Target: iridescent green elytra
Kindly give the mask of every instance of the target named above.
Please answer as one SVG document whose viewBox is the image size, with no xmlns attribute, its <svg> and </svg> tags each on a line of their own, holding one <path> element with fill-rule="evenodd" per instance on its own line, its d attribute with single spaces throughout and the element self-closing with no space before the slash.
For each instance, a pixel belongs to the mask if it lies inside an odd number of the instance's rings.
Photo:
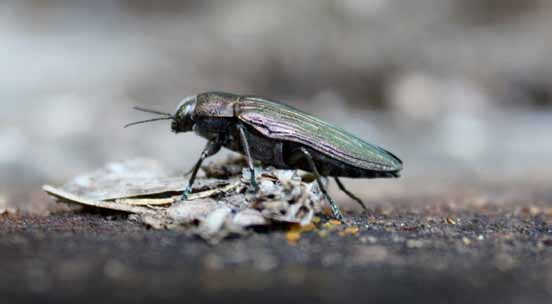
<svg viewBox="0 0 552 304">
<path fill-rule="evenodd" d="M 319 176 L 331 176 L 335 178 L 339 188 L 365 208 L 361 200 L 345 189 L 338 177 L 365 178 L 380 178 L 399 177 L 403 166 L 402 161 L 394 155 L 314 116 L 278 102 L 255 96 L 245 96 L 220 92 L 208 92 L 186 98 L 181 102 L 174 115 L 138 108 L 138 110 L 159 114 L 165 117 L 147 121 L 172 119 L 171 130 L 176 133 L 192 131 L 208 140 L 208 144 L 193 169 L 188 187 L 183 194 L 183 200 L 191 193 L 196 174 L 204 159 L 216 153 L 223 147 L 246 155 L 251 173 L 251 184 L 257 188 L 253 167 L 253 160 L 282 169 L 301 169 L 313 173 L 317 179 L 320 189 L 329 201 L 336 218 L 342 218 L 341 212 L 333 200 L 328 194 Z"/>
</svg>

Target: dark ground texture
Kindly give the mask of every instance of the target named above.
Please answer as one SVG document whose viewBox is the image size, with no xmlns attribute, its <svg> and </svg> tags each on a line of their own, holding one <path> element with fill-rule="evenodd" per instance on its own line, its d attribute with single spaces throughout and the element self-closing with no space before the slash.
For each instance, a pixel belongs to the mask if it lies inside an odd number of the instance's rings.
<svg viewBox="0 0 552 304">
<path fill-rule="evenodd" d="M 0 303 L 207 302 L 247 302 L 496 303 L 552 303 L 552 140 L 552 64 L 551 56 L 552 0 L 279 1 L 152 1 L 138 0 L 84 1 L 0 1 L 0 164 Z M 214 90 L 264 95 L 289 103 L 399 154 L 406 161 L 405 176 L 382 187 L 379 181 L 347 181 L 353 191 L 364 198 L 372 213 L 361 215 L 344 195 L 332 190 L 335 200 L 359 222 L 359 232 L 341 236 L 342 225 L 321 238 L 320 231 L 302 232 L 300 240 L 290 245 L 286 227 L 223 241 L 215 246 L 181 232 L 153 230 L 129 220 L 126 215 L 84 211 L 60 211 L 39 189 L 43 183 L 58 185 L 75 175 L 115 160 L 143 157 L 158 159 L 181 174 L 194 164 L 205 142 L 192 134 L 176 138 L 163 123 L 123 130 L 123 124 L 147 117 L 130 110 L 134 104 L 171 112 L 184 96 Z M 446 181 L 452 176 L 462 181 L 457 184 Z M 3 212 L 13 206 L 18 212 Z"/>
<path fill-rule="evenodd" d="M 371 212 L 367 215 L 348 213 L 360 229 L 358 233 L 345 233 L 346 224 L 328 230 L 325 217 L 313 231 L 303 232 L 298 242 L 290 242 L 286 236 L 287 227 L 270 231 L 257 231 L 249 236 L 227 240 L 217 245 L 210 245 L 200 239 L 181 232 L 153 230 L 131 221 L 123 214 L 109 214 L 92 210 L 56 212 L 46 216 L 15 214 L 0 215 L 0 294 L 11 303 L 30 302 L 72 303 L 135 302 L 169 301 L 174 302 L 212 302 L 223 300 L 237 302 L 321 302 L 424 303 L 549 303 L 552 296 L 552 193 L 545 187 L 513 186 L 480 187 L 464 195 L 465 189 L 458 187 L 449 194 L 395 198 L 385 203 L 370 201 Z"/>
</svg>

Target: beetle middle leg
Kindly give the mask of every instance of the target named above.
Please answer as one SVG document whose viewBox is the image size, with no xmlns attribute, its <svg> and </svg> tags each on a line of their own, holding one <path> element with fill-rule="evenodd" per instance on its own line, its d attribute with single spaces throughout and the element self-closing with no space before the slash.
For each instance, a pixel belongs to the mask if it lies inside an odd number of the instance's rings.
<svg viewBox="0 0 552 304">
<path fill-rule="evenodd" d="M 302 147 L 298 150 L 300 150 L 304 157 L 307 161 L 310 168 L 315 177 L 321 191 L 323 193 L 330 205 L 335 218 L 339 220 L 343 220 L 343 216 L 339 208 L 333 199 L 329 195 L 326 189 L 321 180 L 321 177 L 319 173 L 313 158 L 309 151 L 306 148 Z"/>
<path fill-rule="evenodd" d="M 368 210 L 366 206 L 363 201 L 347 189 L 346 189 L 344 185 L 337 176 L 334 178 L 340 190 L 342 191 L 348 196 L 355 201 L 366 211 Z"/>
<path fill-rule="evenodd" d="M 188 186 L 185 190 L 182 195 L 182 200 L 186 200 L 192 191 L 192 187 L 199 169 L 202 163 L 206 158 L 215 154 L 221 149 L 221 144 L 216 140 L 214 141 L 209 141 L 201 154 L 199 159 L 194 166 L 191 171 L 191 176 L 189 180 Z"/>
<path fill-rule="evenodd" d="M 240 133 L 241 140 L 243 149 L 246 155 L 250 172 L 250 177 L 251 185 L 255 188 L 255 192 L 259 190 L 259 187 L 256 181 L 255 176 L 255 172 L 250 150 L 249 145 L 245 131 L 245 127 L 241 124 L 238 124 L 237 126 Z"/>
</svg>

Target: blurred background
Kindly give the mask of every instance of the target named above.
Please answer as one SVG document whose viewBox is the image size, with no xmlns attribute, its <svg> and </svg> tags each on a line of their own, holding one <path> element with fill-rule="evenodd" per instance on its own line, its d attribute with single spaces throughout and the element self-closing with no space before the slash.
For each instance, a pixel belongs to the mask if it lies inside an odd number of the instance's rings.
<svg viewBox="0 0 552 304">
<path fill-rule="evenodd" d="M 172 112 L 183 97 L 211 90 L 219 90 L 272 97 L 317 115 L 399 155 L 406 163 L 404 178 L 398 181 L 374 181 L 371 185 L 395 192 L 401 184 L 416 183 L 431 187 L 443 181 L 512 180 L 547 184 L 552 175 L 552 35 L 552 2 L 545 0 L 354 0 L 270 1 L 248 0 L 226 1 L 148 1 L 144 0 L 76 1 L 0 1 L 0 199 L 21 207 L 36 194 L 44 183 L 59 184 L 74 176 L 102 166 L 107 162 L 137 157 L 155 158 L 178 172 L 185 172 L 199 156 L 205 141 L 191 134 L 175 136 L 164 122 L 123 129 L 125 123 L 150 117 L 131 109 L 134 104 Z M 357 188 L 366 184 L 361 181 L 353 181 Z"/>
</svg>

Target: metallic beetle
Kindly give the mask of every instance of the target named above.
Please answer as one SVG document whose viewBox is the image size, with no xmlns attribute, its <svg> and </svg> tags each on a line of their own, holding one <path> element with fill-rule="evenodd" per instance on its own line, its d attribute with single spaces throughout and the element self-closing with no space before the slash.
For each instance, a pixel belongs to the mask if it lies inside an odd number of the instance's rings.
<svg viewBox="0 0 552 304">
<path fill-rule="evenodd" d="M 171 129 L 176 133 L 192 131 L 209 141 L 191 172 L 189 184 L 183 194 L 183 200 L 190 194 L 197 173 L 204 159 L 215 154 L 223 147 L 246 155 L 251 173 L 251 184 L 258 189 L 254 173 L 253 160 L 282 169 L 300 169 L 310 172 L 315 176 L 319 186 L 329 203 L 336 218 L 341 219 L 342 215 L 334 200 L 328 195 L 320 176 L 333 176 L 339 188 L 366 209 L 362 201 L 346 189 L 338 177 L 363 178 L 386 178 L 399 177 L 403 166 L 402 161 L 391 153 L 375 145 L 368 143 L 349 133 L 318 118 L 294 108 L 275 101 L 255 96 L 245 96 L 221 92 L 208 92 L 185 98 L 178 107 L 175 114 L 166 113 L 136 107 L 137 110 L 161 115 L 162 117 L 131 123 L 124 127 L 147 122 L 161 120 L 172 120 Z"/>
</svg>

